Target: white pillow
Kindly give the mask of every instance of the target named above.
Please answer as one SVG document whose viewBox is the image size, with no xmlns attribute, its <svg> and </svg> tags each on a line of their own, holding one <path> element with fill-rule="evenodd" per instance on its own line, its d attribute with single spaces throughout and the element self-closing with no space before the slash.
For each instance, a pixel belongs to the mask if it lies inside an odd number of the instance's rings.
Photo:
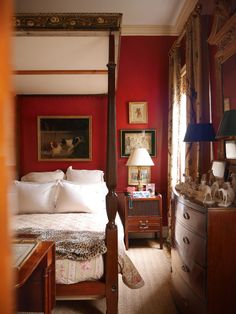
<svg viewBox="0 0 236 314">
<path fill-rule="evenodd" d="M 58 183 L 57 182 L 43 183 L 38 183 L 15 181 L 16 189 L 17 187 L 18 209 L 18 214 L 33 213 L 50 213 L 54 211 L 55 205 L 55 200 L 57 187 Z"/>
<path fill-rule="evenodd" d="M 56 202 L 55 212 L 85 212 L 90 213 L 105 209 L 105 197 L 108 191 L 105 182 L 101 183 L 93 184 L 80 184 L 63 180 L 58 183 L 59 187 Z"/>
<path fill-rule="evenodd" d="M 16 185 L 14 184 L 14 180 L 11 185 L 9 187 L 7 195 L 8 197 L 8 206 L 11 213 L 11 214 L 15 215 L 18 214 L 18 198 Z"/>
<path fill-rule="evenodd" d="M 100 170 L 78 170 L 72 169 L 72 166 L 68 167 L 68 168 L 66 172 L 66 176 L 67 180 L 77 182 L 81 184 L 86 184 L 95 183 L 104 182 L 104 172 Z"/>
<path fill-rule="evenodd" d="M 55 181 L 64 179 L 65 177 L 65 175 L 63 171 L 61 170 L 54 170 L 56 171 L 40 172 L 31 172 L 22 177 L 21 176 L 21 181 L 30 182 L 36 182 L 43 183 Z"/>
</svg>

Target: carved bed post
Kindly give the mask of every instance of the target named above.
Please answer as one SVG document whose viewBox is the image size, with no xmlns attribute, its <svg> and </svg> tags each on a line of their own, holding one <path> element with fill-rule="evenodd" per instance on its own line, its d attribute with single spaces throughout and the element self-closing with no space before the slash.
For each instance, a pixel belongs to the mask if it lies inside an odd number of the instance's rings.
<svg viewBox="0 0 236 314">
<path fill-rule="evenodd" d="M 117 183 L 117 162 L 116 139 L 116 116 L 115 93 L 115 58 L 114 35 L 110 33 L 109 40 L 109 62 L 107 66 L 108 68 L 108 118 L 107 141 L 107 153 L 106 176 L 106 180 L 109 192 L 106 198 L 106 204 L 108 220 L 108 223 L 106 227 L 106 242 L 107 248 L 105 273 L 106 279 L 106 291 L 107 313 L 109 314 L 118 313 L 118 256 L 117 233 L 117 227 L 115 223 L 115 219 L 117 211 L 118 201 L 117 195 L 115 191 Z"/>
</svg>

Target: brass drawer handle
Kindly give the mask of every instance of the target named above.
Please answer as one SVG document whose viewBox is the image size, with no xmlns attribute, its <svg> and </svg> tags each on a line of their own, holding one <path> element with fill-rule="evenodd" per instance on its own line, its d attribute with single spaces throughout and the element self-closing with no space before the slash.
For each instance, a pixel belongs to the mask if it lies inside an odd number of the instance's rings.
<svg viewBox="0 0 236 314">
<path fill-rule="evenodd" d="M 142 229 L 148 229 L 149 228 L 147 219 L 145 222 L 139 221 L 139 228 Z"/>
<path fill-rule="evenodd" d="M 191 219 L 190 218 L 190 216 L 188 212 L 185 212 L 183 215 L 183 217 L 187 220 Z"/>
<path fill-rule="evenodd" d="M 189 273 L 190 271 L 190 270 L 187 265 L 182 265 L 181 268 L 184 272 Z"/>
<path fill-rule="evenodd" d="M 183 242 L 186 244 L 190 244 L 190 242 L 188 238 L 189 237 L 184 236 L 183 238 Z"/>
</svg>

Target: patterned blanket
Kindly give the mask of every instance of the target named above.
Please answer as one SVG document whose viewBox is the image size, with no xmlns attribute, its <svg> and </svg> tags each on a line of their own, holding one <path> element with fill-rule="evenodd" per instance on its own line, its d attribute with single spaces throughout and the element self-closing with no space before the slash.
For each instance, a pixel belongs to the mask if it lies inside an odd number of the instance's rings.
<svg viewBox="0 0 236 314">
<path fill-rule="evenodd" d="M 106 253 L 107 250 L 104 239 L 104 232 L 84 231 L 76 231 L 58 230 L 48 229 L 46 230 L 30 228 L 25 228 L 21 229 L 17 229 L 17 235 L 22 235 L 27 234 L 36 235 L 38 240 L 47 241 L 55 241 L 56 257 L 63 259 L 67 259 L 77 261 L 84 261 L 89 260 L 98 256 L 98 255 Z"/>
</svg>

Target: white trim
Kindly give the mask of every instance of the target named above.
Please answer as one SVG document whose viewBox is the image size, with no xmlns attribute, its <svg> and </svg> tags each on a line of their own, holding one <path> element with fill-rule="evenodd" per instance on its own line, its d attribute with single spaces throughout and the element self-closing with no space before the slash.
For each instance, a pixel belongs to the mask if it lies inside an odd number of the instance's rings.
<svg viewBox="0 0 236 314">
<path fill-rule="evenodd" d="M 122 25 L 121 28 L 121 35 L 124 36 L 177 36 L 181 33 L 184 26 L 188 18 L 194 9 L 196 5 L 198 0 L 186 0 L 182 9 L 179 15 L 175 24 L 176 25 Z"/>
<path fill-rule="evenodd" d="M 173 26 L 167 25 L 160 26 L 156 25 L 126 25 L 121 27 L 121 35 L 126 36 L 133 36 L 137 35 L 138 36 L 177 36 L 178 34 Z"/>
<path fill-rule="evenodd" d="M 186 0 L 184 5 L 178 17 L 176 22 L 175 27 L 176 32 L 180 34 L 181 33 L 186 22 L 188 18 L 194 9 L 198 1 L 199 0 Z"/>
</svg>

